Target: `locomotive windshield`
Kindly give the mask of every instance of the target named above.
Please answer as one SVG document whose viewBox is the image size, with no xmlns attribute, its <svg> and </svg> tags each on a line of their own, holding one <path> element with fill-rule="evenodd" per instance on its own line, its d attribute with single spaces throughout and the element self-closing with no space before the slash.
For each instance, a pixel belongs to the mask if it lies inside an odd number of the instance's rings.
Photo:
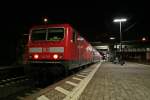
<svg viewBox="0 0 150 100">
<path fill-rule="evenodd" d="M 44 29 L 34 29 L 36 30 L 32 30 L 32 34 L 31 39 L 34 40 L 46 40 L 46 31 L 48 30 Z"/>
<path fill-rule="evenodd" d="M 48 38 L 46 38 L 50 41 L 59 41 L 63 39 L 64 37 L 64 28 L 49 28 L 48 31 Z"/>
<path fill-rule="evenodd" d="M 49 28 L 47 29 L 36 29 L 32 30 L 32 33 L 31 38 L 33 41 L 36 40 L 44 40 L 55 41 L 59 41 L 63 39 L 64 37 L 64 28 Z"/>
</svg>

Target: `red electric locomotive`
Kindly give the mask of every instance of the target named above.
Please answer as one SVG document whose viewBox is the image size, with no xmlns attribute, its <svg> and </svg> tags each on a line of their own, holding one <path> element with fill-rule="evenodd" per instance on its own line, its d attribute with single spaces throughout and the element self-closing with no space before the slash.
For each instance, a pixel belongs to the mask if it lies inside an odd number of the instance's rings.
<svg viewBox="0 0 150 100">
<path fill-rule="evenodd" d="M 51 73 L 58 73 L 64 74 L 69 70 L 85 65 L 90 64 L 92 63 L 100 60 L 100 54 L 82 37 L 80 35 L 71 25 L 67 24 L 48 24 L 50 25 L 45 25 L 35 26 L 31 28 L 29 35 L 29 40 L 27 46 L 27 50 L 25 54 L 25 62 L 30 65 L 28 68 L 32 73 L 34 72 L 38 74 L 41 71 L 45 70 L 44 74 L 45 72 L 48 76 Z"/>
</svg>

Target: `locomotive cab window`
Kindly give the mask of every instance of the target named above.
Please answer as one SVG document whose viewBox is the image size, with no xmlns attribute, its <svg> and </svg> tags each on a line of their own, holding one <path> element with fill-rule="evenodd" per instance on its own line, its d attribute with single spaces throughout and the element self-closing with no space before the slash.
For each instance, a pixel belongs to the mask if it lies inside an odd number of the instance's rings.
<svg viewBox="0 0 150 100">
<path fill-rule="evenodd" d="M 48 35 L 47 39 L 50 41 L 58 41 L 63 40 L 64 36 L 64 28 L 48 28 Z"/>
</svg>

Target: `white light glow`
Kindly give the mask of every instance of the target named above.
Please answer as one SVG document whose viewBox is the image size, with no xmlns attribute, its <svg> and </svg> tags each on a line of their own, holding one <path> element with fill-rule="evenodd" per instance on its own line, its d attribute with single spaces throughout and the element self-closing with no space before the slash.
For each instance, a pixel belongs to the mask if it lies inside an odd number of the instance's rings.
<svg viewBox="0 0 150 100">
<path fill-rule="evenodd" d="M 110 40 L 114 40 L 115 38 L 114 37 L 110 37 Z"/>
<path fill-rule="evenodd" d="M 141 39 L 144 41 L 147 39 L 144 37 Z"/>
<path fill-rule="evenodd" d="M 54 59 L 58 59 L 58 55 L 56 54 L 54 54 L 53 57 Z"/>
<path fill-rule="evenodd" d="M 119 19 L 114 19 L 113 22 L 124 22 L 128 20 L 125 18 L 121 18 Z"/>
<path fill-rule="evenodd" d="M 44 22 L 47 22 L 49 20 L 46 18 L 44 18 Z"/>
<path fill-rule="evenodd" d="M 34 56 L 34 59 L 38 59 L 39 57 L 38 53 L 37 55 L 36 53 Z"/>
<path fill-rule="evenodd" d="M 97 49 L 109 49 L 109 46 L 107 45 L 103 45 L 105 46 L 93 46 Z"/>
</svg>

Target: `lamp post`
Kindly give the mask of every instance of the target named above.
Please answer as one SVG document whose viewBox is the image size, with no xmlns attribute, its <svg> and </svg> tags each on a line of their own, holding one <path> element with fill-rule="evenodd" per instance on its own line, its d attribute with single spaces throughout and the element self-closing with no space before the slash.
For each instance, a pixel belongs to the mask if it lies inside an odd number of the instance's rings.
<svg viewBox="0 0 150 100">
<path fill-rule="evenodd" d="M 123 57 L 121 53 L 122 53 L 122 29 L 121 28 L 122 22 L 126 22 L 128 20 L 125 18 L 117 18 L 119 19 L 115 19 L 112 21 L 120 24 L 120 59 L 121 63 L 120 61 L 121 65 L 123 65 Z"/>
<path fill-rule="evenodd" d="M 117 18 L 119 19 L 114 19 L 113 22 L 116 22 L 120 24 L 120 53 L 122 50 L 122 29 L 121 28 L 122 22 L 126 22 L 128 20 L 125 18 Z"/>
</svg>

